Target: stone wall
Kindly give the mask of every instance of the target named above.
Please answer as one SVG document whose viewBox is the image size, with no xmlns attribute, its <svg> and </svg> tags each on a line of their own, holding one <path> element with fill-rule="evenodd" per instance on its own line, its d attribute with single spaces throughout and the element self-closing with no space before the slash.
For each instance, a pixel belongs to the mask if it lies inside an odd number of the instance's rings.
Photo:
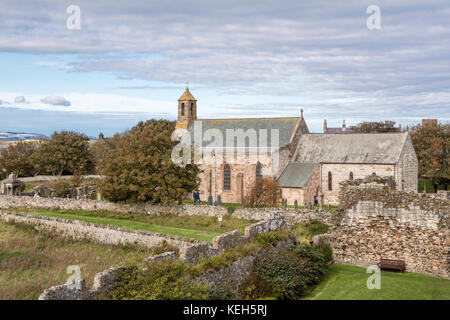
<svg viewBox="0 0 450 320">
<path fill-rule="evenodd" d="M 88 290 L 84 279 L 80 279 L 76 281 L 52 287 L 46 290 L 39 296 L 38 300 L 92 300 L 108 293 L 120 280 L 120 274 L 126 267 L 115 267 L 106 270 L 95 275 L 93 285 L 91 290 Z"/>
<path fill-rule="evenodd" d="M 132 231 L 115 227 L 95 224 L 74 220 L 69 220 L 57 218 L 1 211 L 0 214 L 0 220 L 22 224 L 32 225 L 38 230 L 46 232 L 55 232 L 60 236 L 72 239 L 86 239 L 95 242 L 114 245 L 131 244 L 152 248 L 161 246 L 164 242 L 171 246 L 178 248 L 191 245 L 196 242 L 178 237 L 170 236 L 142 231 Z"/>
<path fill-rule="evenodd" d="M 327 237 L 333 249 L 334 260 L 338 263 L 352 264 L 365 266 L 377 264 L 381 258 L 404 260 L 408 271 L 434 275 L 449 278 L 450 245 L 449 232 L 450 201 L 442 200 L 419 194 L 390 190 L 388 186 L 382 187 L 375 181 L 355 181 L 349 186 L 344 185 L 341 191 L 341 207 L 336 214 L 336 223 L 331 227 Z M 374 176 L 366 180 L 377 180 Z"/>
<path fill-rule="evenodd" d="M 202 216 L 223 217 L 228 214 L 226 208 L 221 206 L 197 205 L 179 205 L 168 206 L 145 204 L 133 204 L 115 203 L 98 200 L 83 200 L 60 198 L 38 198 L 14 196 L 6 196 L 0 195 L 0 208 L 6 209 L 11 208 L 32 208 L 97 211 L 101 210 L 126 213 L 131 212 L 152 215 L 159 215 L 170 214 L 183 216 L 196 215 Z M 318 219 L 326 223 L 330 220 L 331 212 L 323 210 L 296 210 L 292 208 L 283 209 L 279 208 L 238 208 L 230 215 L 233 217 L 243 219 L 261 221 L 269 218 L 270 214 L 274 212 L 280 212 L 292 223 L 300 223 L 310 219 Z"/>
</svg>

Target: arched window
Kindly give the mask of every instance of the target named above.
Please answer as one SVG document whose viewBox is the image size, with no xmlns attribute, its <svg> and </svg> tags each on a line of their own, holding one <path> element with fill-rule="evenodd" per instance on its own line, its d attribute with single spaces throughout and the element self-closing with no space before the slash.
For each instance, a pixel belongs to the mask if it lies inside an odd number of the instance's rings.
<svg viewBox="0 0 450 320">
<path fill-rule="evenodd" d="M 225 164 L 224 169 L 224 190 L 231 190 L 231 170 L 229 165 L 227 164 Z"/>
<path fill-rule="evenodd" d="M 256 167 L 256 181 L 260 180 L 261 178 L 262 180 L 262 167 L 260 162 L 257 162 Z"/>
<path fill-rule="evenodd" d="M 354 179 L 353 172 L 350 172 L 349 176 L 349 180 L 353 180 Z"/>
<path fill-rule="evenodd" d="M 184 111 L 185 105 L 183 102 L 181 105 L 181 115 L 184 116 L 185 114 L 185 109 Z"/>
<path fill-rule="evenodd" d="M 328 190 L 331 191 L 332 191 L 332 173 L 330 172 L 328 172 Z"/>
<path fill-rule="evenodd" d="M 193 116 L 193 111 L 194 105 L 192 102 L 190 105 L 190 111 L 189 115 Z"/>
<path fill-rule="evenodd" d="M 376 173 L 374 172 L 373 171 L 372 176 L 376 176 Z"/>
</svg>

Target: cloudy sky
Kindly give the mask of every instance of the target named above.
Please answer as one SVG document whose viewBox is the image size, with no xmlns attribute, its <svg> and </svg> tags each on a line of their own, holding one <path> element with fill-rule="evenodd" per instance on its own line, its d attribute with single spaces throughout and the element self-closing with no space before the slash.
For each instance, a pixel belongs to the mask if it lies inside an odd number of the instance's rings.
<svg viewBox="0 0 450 320">
<path fill-rule="evenodd" d="M 236 0 L 86 1 L 39 1 L 1 0 L 0 5 L 0 131 L 20 131 L 49 134 L 56 130 L 73 130 L 96 136 L 100 132 L 110 135 L 133 126 L 137 121 L 153 118 L 175 119 L 178 99 L 189 81 L 190 90 L 198 100 L 198 114 L 200 118 L 298 116 L 302 107 L 311 130 L 321 133 L 323 119 L 328 119 L 329 126 L 340 126 L 344 118 L 349 125 L 372 120 L 393 120 L 405 125 L 415 123 L 424 117 L 450 121 L 450 2 L 446 0 L 417 1 L 413 0 L 379 1 Z M 372 14 L 365 12 L 370 5 L 379 6 L 381 13 L 381 29 L 368 29 L 367 20 Z M 81 29 L 68 29 L 67 21 L 71 14 L 66 11 L 70 5 L 77 5 L 81 12 Z"/>
</svg>

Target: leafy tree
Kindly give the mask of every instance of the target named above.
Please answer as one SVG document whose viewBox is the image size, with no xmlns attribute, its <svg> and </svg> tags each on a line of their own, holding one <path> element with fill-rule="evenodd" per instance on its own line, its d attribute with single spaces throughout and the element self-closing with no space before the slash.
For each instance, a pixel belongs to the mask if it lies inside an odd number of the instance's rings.
<svg viewBox="0 0 450 320">
<path fill-rule="evenodd" d="M 93 167 L 93 158 L 89 150 L 89 139 L 86 135 L 73 132 L 63 131 L 57 133 L 56 131 L 49 140 L 41 140 L 38 150 L 33 157 L 37 171 L 54 175 L 71 174 L 77 172 L 81 174 L 89 172 Z"/>
<path fill-rule="evenodd" d="M 450 124 L 445 124 L 429 125 L 423 126 L 419 124 L 411 128 L 410 132 L 412 141 L 418 158 L 419 166 L 419 176 L 426 178 L 431 179 L 435 185 L 442 184 L 448 185 L 450 178 L 450 159 L 449 155 L 450 141 Z"/>
<path fill-rule="evenodd" d="M 93 156 L 96 167 L 96 172 L 98 172 L 103 165 L 104 167 L 104 161 L 106 161 L 110 152 L 115 149 L 119 142 L 121 138 L 120 134 L 116 134 L 111 138 L 106 138 L 99 140 L 92 144 L 90 151 Z"/>
<path fill-rule="evenodd" d="M 363 122 L 351 127 L 352 130 L 357 133 L 383 133 L 396 132 L 400 132 L 400 128 L 399 127 L 395 127 L 395 122 L 393 121 L 387 121 L 381 122 L 383 121 L 379 122 Z"/>
<path fill-rule="evenodd" d="M 16 174 L 16 176 L 33 176 L 35 173 L 32 156 L 36 152 L 37 146 L 37 142 L 31 142 L 19 141 L 19 142 L 11 144 L 5 149 L 2 149 L 0 153 L 0 177 L 3 178 L 9 174 L 12 173 Z"/>
<path fill-rule="evenodd" d="M 255 184 L 249 194 L 245 197 L 244 202 L 244 207 L 278 207 L 280 203 L 281 199 L 280 191 L 280 187 L 277 181 L 272 178 L 264 177 L 256 181 Z"/>
<path fill-rule="evenodd" d="M 180 166 L 172 162 L 171 157 L 172 148 L 177 144 L 171 140 L 171 135 L 175 127 L 174 122 L 150 120 L 145 123 L 141 122 L 120 138 L 115 146 L 105 157 L 98 169 L 100 174 L 105 176 L 100 185 L 102 196 L 111 201 L 147 202 L 154 203 L 170 203 L 177 200 L 197 188 L 199 181 L 198 175 L 199 171 L 197 165 L 191 164 Z"/>
</svg>

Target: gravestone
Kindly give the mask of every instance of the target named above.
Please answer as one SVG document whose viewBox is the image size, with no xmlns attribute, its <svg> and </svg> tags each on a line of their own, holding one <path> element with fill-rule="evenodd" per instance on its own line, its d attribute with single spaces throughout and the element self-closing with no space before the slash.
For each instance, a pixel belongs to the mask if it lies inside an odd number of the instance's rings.
<svg viewBox="0 0 450 320">
<path fill-rule="evenodd" d="M 299 201 L 295 200 L 294 205 L 295 210 L 298 210 L 298 202 Z"/>
<path fill-rule="evenodd" d="M 208 198 L 208 205 L 213 205 L 213 199 L 212 195 L 209 195 Z"/>
</svg>

